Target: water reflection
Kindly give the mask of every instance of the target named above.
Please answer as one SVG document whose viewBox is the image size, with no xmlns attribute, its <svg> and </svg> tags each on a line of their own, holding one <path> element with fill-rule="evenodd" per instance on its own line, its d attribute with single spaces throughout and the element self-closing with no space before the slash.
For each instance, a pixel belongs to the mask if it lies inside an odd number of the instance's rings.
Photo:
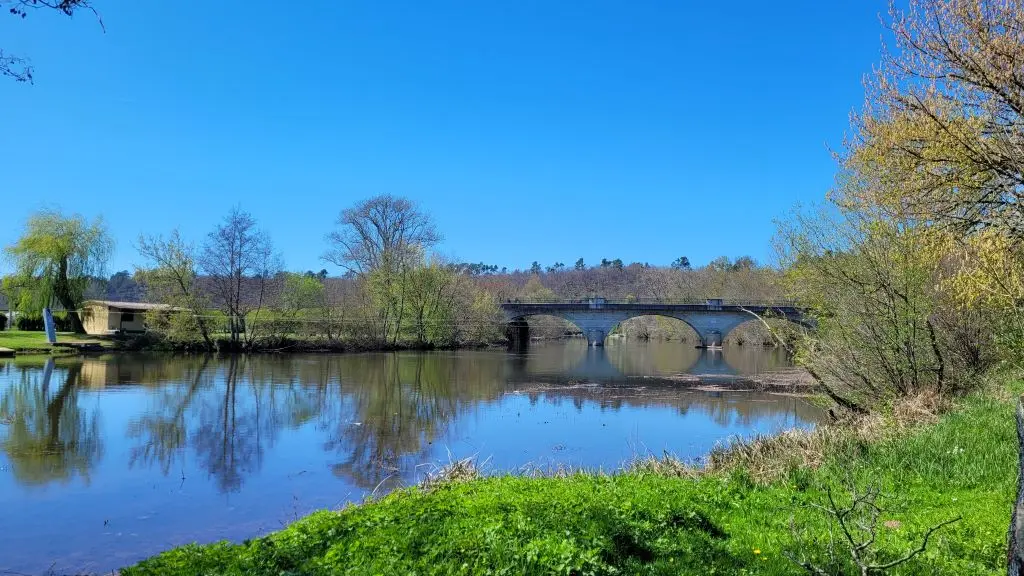
<svg viewBox="0 0 1024 576">
<path fill-rule="evenodd" d="M 576 339 L 563 343 L 534 345 L 515 356 L 516 377 L 529 379 L 549 377 L 563 382 L 566 377 L 600 383 L 616 383 L 639 377 L 666 376 L 686 374 L 713 376 L 745 376 L 790 367 L 791 363 L 783 349 L 735 346 L 717 350 L 701 349 L 680 342 L 663 342 L 647 344 L 612 340 L 606 347 L 589 347 L 584 339 Z"/>
<path fill-rule="evenodd" d="M 0 419 L 6 426 L 0 445 L 10 463 L 15 477 L 21 485 L 33 486 L 56 482 L 66 483 L 76 476 L 88 484 L 91 465 L 103 455 L 97 413 L 79 405 L 78 399 L 83 363 L 76 362 L 56 371 L 53 359 L 47 359 L 41 371 L 22 371 L 6 387 L 0 400 Z"/>
<path fill-rule="evenodd" d="M 0 571 L 41 572 L 56 560 L 59 571 L 108 570 L 176 543 L 224 538 L 242 539 L 279 526 L 287 506 L 302 502 L 303 512 L 416 482 L 422 464 L 477 454 L 501 470 L 541 461 L 612 469 L 639 447 L 697 457 L 726 436 L 773 431 L 814 422 L 818 411 L 800 399 L 751 393 L 696 391 L 659 377 L 685 373 L 737 375 L 785 366 L 784 358 L 753 349 L 710 353 L 676 344 L 614 344 L 603 350 L 572 343 L 536 347 L 520 355 L 494 351 L 212 358 L 191 356 L 130 355 L 77 359 L 18 359 L 0 363 L 0 503 L 6 510 L 0 529 L 11 536 L 0 543 Z M 71 529 L 101 517 L 105 527 L 112 516 L 119 528 L 98 532 Z"/>
</svg>

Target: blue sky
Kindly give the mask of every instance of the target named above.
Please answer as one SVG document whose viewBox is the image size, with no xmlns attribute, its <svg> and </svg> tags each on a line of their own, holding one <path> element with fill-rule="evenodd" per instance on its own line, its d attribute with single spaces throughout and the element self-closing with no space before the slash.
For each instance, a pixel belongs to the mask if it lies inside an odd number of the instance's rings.
<svg viewBox="0 0 1024 576">
<path fill-rule="evenodd" d="M 698 265 L 722 254 L 770 260 L 774 221 L 797 204 L 819 201 L 832 183 L 835 167 L 827 146 L 840 147 L 850 112 L 863 102 L 862 77 L 879 58 L 883 2 L 731 2 L 494 0 L 247 2 L 123 2 L 95 0 L 107 32 L 83 12 L 71 20 L 40 12 L 23 21 L 0 13 L 0 42 L 6 51 L 30 56 L 37 71 L 34 86 L 0 79 L 0 163 L 0 246 L 13 243 L 26 216 L 44 206 L 105 218 L 117 244 L 111 272 L 140 262 L 132 244 L 140 233 L 180 231 L 198 242 L 234 204 L 251 212 L 267 228 L 290 270 L 334 268 L 321 262 L 325 236 L 341 208 L 382 192 L 408 196 L 433 215 L 445 238 L 441 252 L 456 259 L 513 267 L 609 258 L 665 264 L 684 254 Z"/>
</svg>

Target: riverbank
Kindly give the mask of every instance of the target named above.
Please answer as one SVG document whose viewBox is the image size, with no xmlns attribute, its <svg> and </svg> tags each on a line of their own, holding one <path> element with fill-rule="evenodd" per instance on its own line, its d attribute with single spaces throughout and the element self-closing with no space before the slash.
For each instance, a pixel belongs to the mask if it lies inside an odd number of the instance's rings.
<svg viewBox="0 0 1024 576">
<path fill-rule="evenodd" d="M 69 348 L 55 347 L 48 343 L 44 332 L 10 330 L 12 331 L 0 331 L 0 348 L 6 348 L 21 354 L 77 353 L 76 348 Z M 58 333 L 58 342 L 72 346 L 97 346 L 112 350 L 116 349 L 115 343 L 108 340 L 70 333 Z"/>
<path fill-rule="evenodd" d="M 806 432 L 792 432 L 712 452 L 703 471 L 670 459 L 637 462 L 612 475 L 582 472 L 551 476 L 505 475 L 478 477 L 463 462 L 444 480 L 335 512 L 318 512 L 274 534 L 238 545 L 224 544 L 179 547 L 123 571 L 123 576 L 205 574 L 378 574 L 382 573 L 473 574 L 484 572 L 518 574 L 806 574 L 786 554 L 825 566 L 830 558 L 823 535 L 829 534 L 830 519 L 815 506 L 826 502 L 829 489 L 839 500 L 848 499 L 846 484 L 880 491 L 876 547 L 880 562 L 896 559 L 916 548 L 930 528 L 957 517 L 957 521 L 932 534 L 926 551 L 903 566 L 905 573 L 966 574 L 1004 574 L 1006 528 L 1015 491 L 1017 454 L 1013 410 L 1021 379 L 1016 375 L 997 378 L 985 389 L 947 407 L 932 398 L 903 403 L 880 416 Z M 846 559 L 845 548 L 835 556 Z"/>
</svg>

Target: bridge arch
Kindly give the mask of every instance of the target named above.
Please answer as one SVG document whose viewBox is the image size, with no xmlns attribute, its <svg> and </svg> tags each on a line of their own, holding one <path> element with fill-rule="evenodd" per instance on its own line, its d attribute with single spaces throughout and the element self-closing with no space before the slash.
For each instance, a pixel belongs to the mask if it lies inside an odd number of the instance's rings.
<svg viewBox="0 0 1024 576">
<path fill-rule="evenodd" d="M 755 338 L 761 336 L 765 336 L 765 340 L 750 340 L 754 345 L 770 344 L 775 344 L 775 339 L 763 325 L 762 320 L 751 315 L 749 315 L 747 320 L 738 324 L 723 335 L 723 341 L 731 339 L 738 344 L 743 345 L 751 338 Z M 772 324 L 788 324 L 796 327 L 809 328 L 813 327 L 807 322 L 803 320 L 786 316 L 773 316 L 763 319 Z M 748 329 L 748 334 L 737 334 L 744 329 Z"/>
<path fill-rule="evenodd" d="M 529 342 L 531 337 L 531 332 L 537 330 L 538 328 L 542 330 L 549 327 L 539 326 L 530 327 L 530 320 L 536 321 L 547 318 L 559 320 L 567 324 L 581 334 L 585 334 L 582 328 L 570 319 L 561 314 L 544 312 L 540 313 L 524 314 L 508 319 L 505 329 L 507 339 L 510 345 L 514 347 L 519 347 Z M 560 336 L 569 336 L 568 332 Z"/>
<path fill-rule="evenodd" d="M 702 344 L 701 335 L 697 328 L 685 319 L 671 314 L 660 313 L 656 312 L 646 313 L 641 312 L 623 319 L 612 326 L 609 330 L 607 336 L 620 329 L 626 324 L 632 321 L 645 318 L 663 318 L 678 322 L 685 326 L 689 333 L 687 337 L 681 341 L 691 343 Z"/>
</svg>

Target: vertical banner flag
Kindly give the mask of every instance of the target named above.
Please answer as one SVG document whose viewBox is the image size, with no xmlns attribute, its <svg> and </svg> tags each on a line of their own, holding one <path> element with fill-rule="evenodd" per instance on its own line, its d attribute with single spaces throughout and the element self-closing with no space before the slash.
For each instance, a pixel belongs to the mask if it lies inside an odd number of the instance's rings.
<svg viewBox="0 0 1024 576">
<path fill-rule="evenodd" d="M 50 309 L 47 306 L 43 311 L 44 326 L 48 343 L 52 345 L 57 343 L 57 339 L 54 320 Z"/>
</svg>

